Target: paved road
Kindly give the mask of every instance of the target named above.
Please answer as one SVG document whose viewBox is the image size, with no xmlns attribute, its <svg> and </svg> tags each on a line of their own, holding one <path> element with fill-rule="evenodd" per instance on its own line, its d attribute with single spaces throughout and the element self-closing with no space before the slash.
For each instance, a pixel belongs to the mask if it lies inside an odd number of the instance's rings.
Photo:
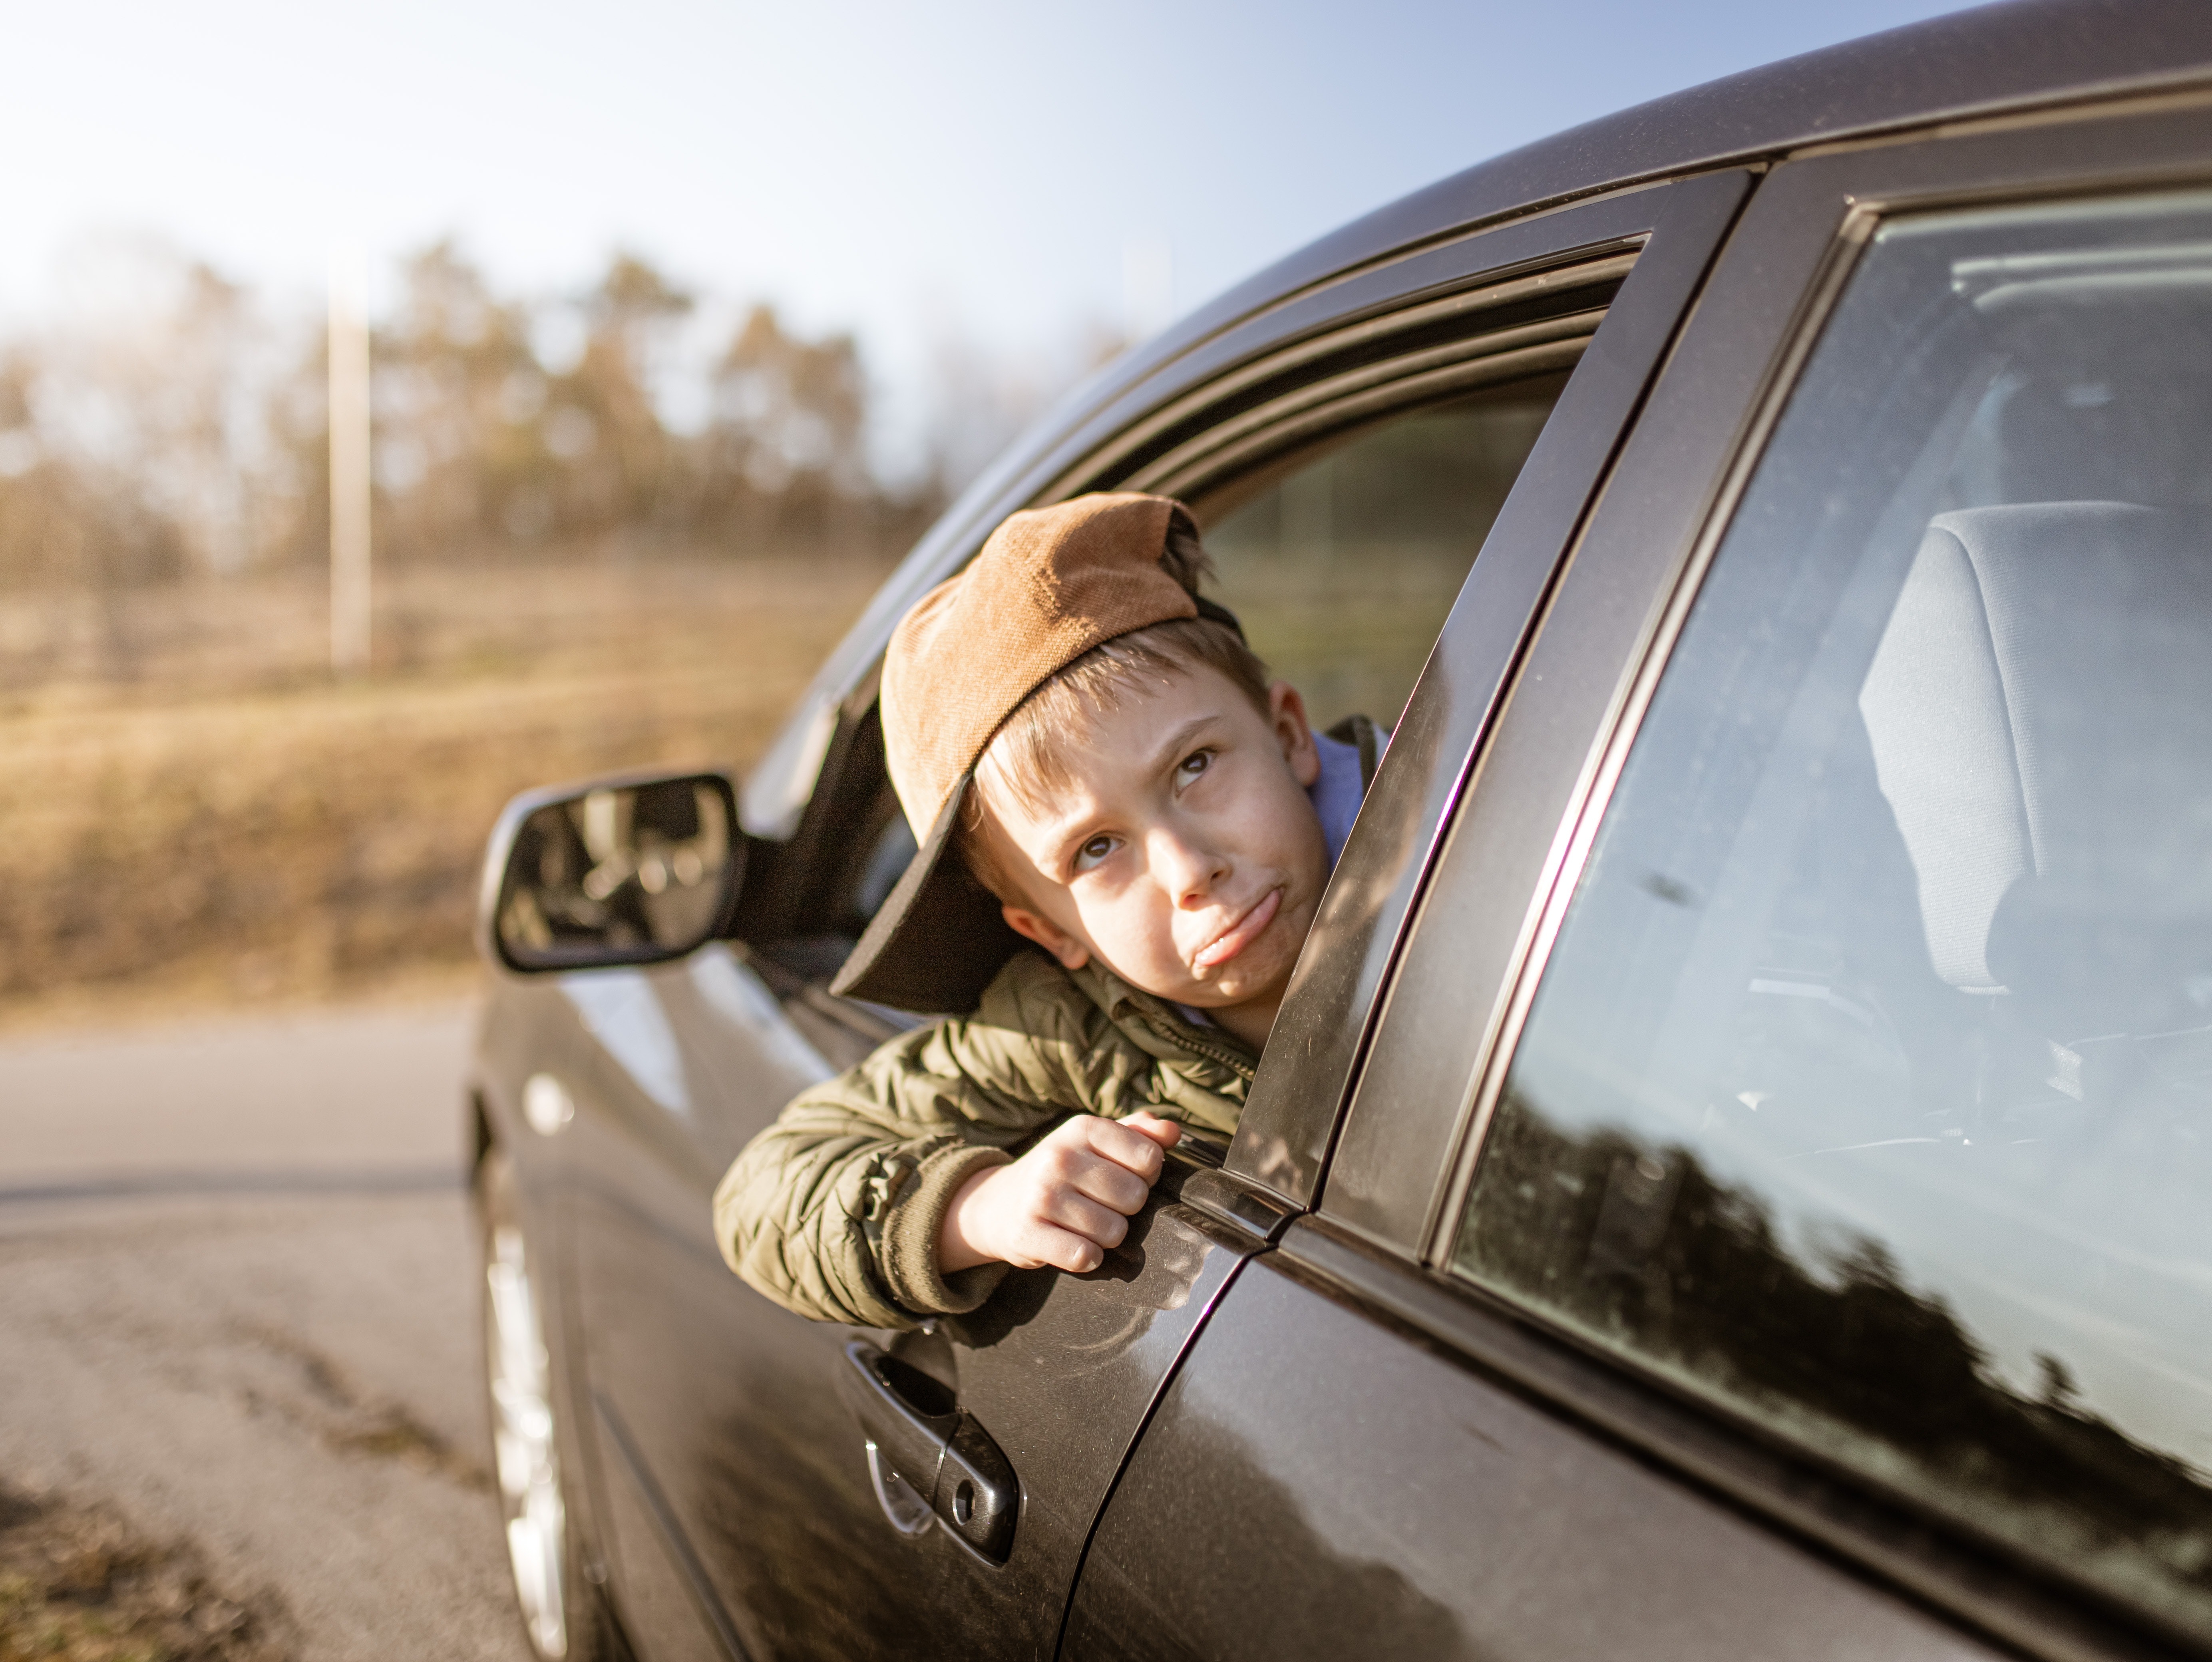
<svg viewBox="0 0 2212 1662">
<path fill-rule="evenodd" d="M 470 1013 L 452 1004 L 0 1040 L 0 1484 L 113 1507 L 148 1536 L 193 1541 L 228 1592 L 281 1607 L 302 1662 L 523 1657 L 507 1587 L 477 1378 L 473 1244 L 460 1174 L 459 1089 Z"/>
</svg>

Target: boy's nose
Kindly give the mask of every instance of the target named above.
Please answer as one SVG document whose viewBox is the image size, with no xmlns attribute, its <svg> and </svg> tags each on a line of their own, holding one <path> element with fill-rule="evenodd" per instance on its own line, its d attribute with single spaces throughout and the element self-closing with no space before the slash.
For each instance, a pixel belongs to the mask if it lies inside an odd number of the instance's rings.
<svg viewBox="0 0 2212 1662">
<path fill-rule="evenodd" d="M 1163 832 L 1152 838 L 1152 859 L 1163 879 L 1163 884 L 1175 897 L 1179 909 L 1193 909 L 1209 902 L 1213 889 L 1228 873 L 1228 862 L 1212 851 L 1195 846 L 1174 832 Z"/>
</svg>

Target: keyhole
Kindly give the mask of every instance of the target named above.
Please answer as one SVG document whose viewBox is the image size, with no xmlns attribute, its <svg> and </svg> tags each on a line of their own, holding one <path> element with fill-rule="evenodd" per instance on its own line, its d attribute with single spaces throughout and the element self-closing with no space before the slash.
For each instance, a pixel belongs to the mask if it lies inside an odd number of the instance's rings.
<svg viewBox="0 0 2212 1662">
<path fill-rule="evenodd" d="M 963 1479 L 958 1483 L 953 1499 L 953 1509 L 955 1522 L 964 1526 L 971 1521 L 974 1512 L 975 1489 L 970 1481 Z"/>
</svg>

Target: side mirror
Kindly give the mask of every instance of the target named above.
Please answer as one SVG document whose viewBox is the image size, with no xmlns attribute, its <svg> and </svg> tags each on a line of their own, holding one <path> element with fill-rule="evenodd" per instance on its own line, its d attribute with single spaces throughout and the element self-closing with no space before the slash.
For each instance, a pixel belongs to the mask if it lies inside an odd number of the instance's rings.
<svg viewBox="0 0 2212 1662">
<path fill-rule="evenodd" d="M 533 972 L 657 962 L 683 956 L 714 937 L 732 913 L 744 870 L 745 839 L 738 826 L 733 786 L 723 774 L 630 775 L 524 793 L 507 804 L 490 838 L 478 901 L 478 948 L 490 961 L 515 971 Z"/>
</svg>

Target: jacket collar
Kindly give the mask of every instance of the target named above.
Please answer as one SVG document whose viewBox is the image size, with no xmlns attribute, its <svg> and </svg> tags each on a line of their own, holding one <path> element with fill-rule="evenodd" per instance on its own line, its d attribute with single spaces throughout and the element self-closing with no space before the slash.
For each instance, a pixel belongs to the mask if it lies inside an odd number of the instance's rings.
<svg viewBox="0 0 2212 1662">
<path fill-rule="evenodd" d="M 1165 1042 L 1190 1060 L 1228 1068 L 1242 1083 L 1249 1084 L 1256 1070 L 1258 1056 L 1227 1030 L 1218 1028 L 1199 1028 L 1183 1017 L 1170 1003 L 1134 987 L 1094 959 L 1079 970 L 1069 972 L 1070 979 L 1112 1022 L 1148 1052 L 1160 1056 L 1159 1043 Z"/>
</svg>

